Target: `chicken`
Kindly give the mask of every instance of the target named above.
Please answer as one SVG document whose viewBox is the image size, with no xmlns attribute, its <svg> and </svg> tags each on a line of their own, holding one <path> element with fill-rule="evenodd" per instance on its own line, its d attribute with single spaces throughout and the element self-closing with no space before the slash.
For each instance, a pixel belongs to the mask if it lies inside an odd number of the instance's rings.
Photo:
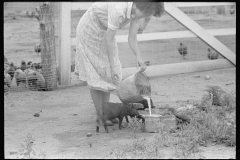
<svg viewBox="0 0 240 160">
<path fill-rule="evenodd" d="M 15 72 L 14 76 L 15 76 L 17 87 L 21 82 L 26 84 L 26 80 L 27 74 L 20 69 L 17 69 Z"/>
<path fill-rule="evenodd" d="M 180 42 L 180 46 L 178 48 L 179 53 L 181 54 L 183 59 L 184 59 L 188 52 L 187 50 L 187 46 L 181 43 Z"/>
<path fill-rule="evenodd" d="M 21 62 L 21 66 L 20 68 L 23 72 L 26 68 L 27 70 L 27 65 L 25 61 L 23 60 Z"/>
<path fill-rule="evenodd" d="M 181 124 L 181 122 L 184 123 L 190 123 L 190 119 L 189 116 L 186 115 L 186 114 L 179 112 L 177 112 L 175 108 L 170 107 L 169 109 L 168 107 L 168 110 L 171 114 L 171 111 L 173 115 L 176 116 L 176 117 L 179 123 L 180 122 Z"/>
<path fill-rule="evenodd" d="M 72 63 L 71 66 L 71 72 L 74 72 L 75 68 L 75 63 Z"/>
<path fill-rule="evenodd" d="M 42 69 L 42 64 L 41 63 L 37 63 L 38 65 L 37 64 L 37 69 Z"/>
<path fill-rule="evenodd" d="M 27 75 L 27 84 L 29 89 L 32 90 L 39 90 L 37 91 L 45 90 L 46 88 L 45 84 L 45 80 L 42 74 L 37 71 L 31 71 L 33 72 L 29 72 Z"/>
<path fill-rule="evenodd" d="M 4 93 L 9 91 L 9 89 L 11 85 L 11 78 L 9 74 L 5 73 L 4 74 Z"/>
<path fill-rule="evenodd" d="M 27 66 L 27 68 L 31 68 L 32 64 L 32 62 L 30 61 L 28 61 Z"/>
<path fill-rule="evenodd" d="M 11 62 L 10 65 L 9 70 L 8 68 L 7 72 L 11 77 L 11 81 L 13 78 L 15 73 L 16 67 L 15 67 L 13 62 Z"/>
<path fill-rule="evenodd" d="M 39 54 L 41 51 L 41 45 L 40 44 L 36 44 L 34 49 L 36 53 L 38 53 L 39 56 L 41 54 Z"/>
<path fill-rule="evenodd" d="M 230 14 L 234 14 L 235 12 L 234 5 L 230 7 L 232 8 L 229 9 Z"/>
<path fill-rule="evenodd" d="M 11 77 L 8 73 L 4 73 L 4 85 L 7 85 L 8 87 L 9 89 L 11 85 Z"/>
<path fill-rule="evenodd" d="M 41 73 L 42 73 L 42 64 L 40 63 L 35 63 L 34 66 L 37 71 Z"/>
<path fill-rule="evenodd" d="M 214 59 L 218 59 L 218 55 L 219 57 L 218 53 L 214 52 L 213 53 L 209 47 L 208 50 L 208 59 L 213 60 Z"/>
</svg>

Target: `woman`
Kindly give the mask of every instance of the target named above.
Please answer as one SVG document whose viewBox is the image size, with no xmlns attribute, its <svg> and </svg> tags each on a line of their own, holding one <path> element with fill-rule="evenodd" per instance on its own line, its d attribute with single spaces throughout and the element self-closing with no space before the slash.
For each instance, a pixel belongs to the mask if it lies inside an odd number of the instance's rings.
<svg viewBox="0 0 240 160">
<path fill-rule="evenodd" d="M 122 80 L 122 73 L 120 59 L 119 61 L 118 49 L 115 37 L 117 31 L 129 23 L 130 23 L 128 41 L 131 49 L 136 56 L 141 71 L 145 71 L 146 66 L 140 54 L 136 36 L 138 32 L 142 32 L 152 16 L 160 17 L 164 10 L 163 2 L 96 2 L 87 10 L 80 20 L 77 27 L 76 45 L 75 72 L 81 81 L 87 81 L 90 91 L 91 96 L 97 112 L 97 122 L 100 123 L 102 112 L 102 103 L 109 102 L 110 96 L 110 92 L 116 89 L 116 84 Z M 140 29 L 140 23 L 143 18 L 145 22 Z M 116 118 L 113 122 L 117 123 Z M 107 123 L 110 125 L 111 121 Z"/>
</svg>

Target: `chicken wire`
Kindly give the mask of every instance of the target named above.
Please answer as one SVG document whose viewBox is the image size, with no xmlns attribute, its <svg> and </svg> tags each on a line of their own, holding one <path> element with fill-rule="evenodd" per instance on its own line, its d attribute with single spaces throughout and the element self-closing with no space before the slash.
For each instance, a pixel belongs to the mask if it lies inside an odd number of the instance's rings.
<svg viewBox="0 0 240 160">
<path fill-rule="evenodd" d="M 58 46 L 58 23 L 56 20 L 59 16 L 58 8 L 59 4 L 53 2 L 49 3 L 41 2 L 4 2 L 4 56 L 6 56 L 9 62 L 10 66 L 4 67 L 4 93 L 5 91 L 7 96 L 8 93 L 27 91 L 33 92 L 54 90 L 57 86 L 57 74 L 58 62 L 57 58 Z M 39 14 L 44 18 L 41 25 L 39 20 L 37 18 Z M 38 7 L 39 13 L 37 12 L 36 7 Z M 12 72 L 14 76 L 9 76 Z M 47 7 L 49 11 L 46 11 Z M 10 68 L 11 72 L 8 72 Z M 5 72 L 6 71 L 8 75 Z"/>
<path fill-rule="evenodd" d="M 154 65 L 174 63 L 181 63 L 195 61 L 208 60 L 208 48 L 210 48 L 212 53 L 218 53 L 218 58 L 224 58 L 216 50 L 212 48 L 206 43 L 198 37 L 194 37 L 192 38 L 181 38 L 165 39 L 145 41 L 138 42 L 140 51 L 142 56 L 145 61 L 148 61 L 147 65 Z M 197 23 L 206 30 L 213 29 L 236 28 L 236 5 L 226 5 L 222 6 L 214 6 L 182 7 L 178 8 Z M 184 26 L 176 20 L 165 11 L 164 14 L 159 18 L 152 17 L 152 18 L 145 29 L 143 33 L 165 32 L 178 31 L 188 31 L 189 29 Z M 128 41 L 123 43 L 118 43 L 119 54 L 122 65 L 123 68 L 132 67 L 137 67 L 136 59 L 129 46 Z M 236 35 L 228 35 L 226 36 L 215 36 L 218 40 L 228 47 L 231 51 L 236 52 Z M 72 22 L 71 27 L 71 33 L 72 37 L 76 37 L 76 28 L 79 21 L 82 15 L 86 11 L 80 10 L 75 10 L 71 12 L 71 18 Z M 178 50 L 180 43 L 182 43 L 187 46 L 187 55 L 183 58 Z M 117 35 L 127 35 L 128 33 L 129 24 L 117 32 Z M 73 51 L 72 57 L 72 63 L 74 63 L 75 55 L 75 51 Z M 75 50 L 75 46 L 72 46 L 72 50 Z M 71 83 L 75 83 L 72 80 Z"/>
<path fill-rule="evenodd" d="M 193 38 L 184 38 L 174 39 L 156 40 L 141 42 L 139 42 L 139 48 L 143 58 L 145 61 L 149 61 L 148 65 L 153 65 L 171 63 L 175 63 L 191 61 L 208 60 L 208 48 L 212 49 L 212 52 L 216 52 L 214 49 L 197 37 Z M 201 26 L 205 29 L 235 28 L 236 28 L 236 5 L 229 5 L 227 6 L 217 6 L 195 7 L 180 7 L 181 10 Z M 189 30 L 165 12 L 160 18 L 152 18 L 143 33 L 165 32 L 174 31 L 182 31 Z M 20 14 L 27 15 L 26 10 L 34 12 L 36 7 L 43 3 L 41 2 L 34 2 L 20 3 L 16 6 L 17 2 L 15 2 L 15 6 L 9 2 L 4 4 L 4 22 L 6 17 L 10 18 L 10 21 L 17 21 Z M 26 61 L 35 61 L 40 64 L 42 57 L 36 53 L 32 52 L 32 55 L 24 53 L 23 47 L 19 45 L 18 53 L 19 53 L 17 58 L 12 52 L 10 44 L 5 46 L 5 41 L 4 44 L 4 53 L 10 61 L 19 64 L 25 57 Z M 134 55 L 129 47 L 128 43 L 119 43 L 118 45 L 120 58 L 123 68 L 130 67 L 136 67 L 136 63 Z M 59 65 L 58 45 L 59 21 L 59 3 L 50 2 L 54 5 L 54 12 L 53 10 L 55 29 L 55 56 L 44 56 L 43 59 L 55 59 L 56 69 Z M 81 17 L 85 12 L 87 10 L 71 10 L 71 36 L 72 38 L 76 37 L 76 27 Z M 227 36 L 214 36 L 234 52 L 235 52 L 236 43 L 235 38 L 236 35 L 231 35 Z M 38 33 L 35 33 L 34 41 L 40 43 L 40 31 L 38 19 L 25 16 L 24 19 L 31 19 L 32 23 L 34 22 L 38 29 Z M 188 52 L 184 59 L 179 53 L 178 49 L 180 42 L 187 46 Z M 71 46 L 71 72 L 74 72 L 75 51 L 76 52 L 75 46 Z M 117 35 L 128 34 L 128 29 L 129 25 L 118 31 Z M 33 45 L 26 50 L 33 50 L 35 44 L 32 37 L 30 37 L 29 44 Z M 78 83 L 76 76 L 71 73 L 71 83 Z M 29 28 L 27 32 L 36 32 L 36 30 Z M 172 23 L 174 27 L 166 27 L 165 24 L 170 24 Z M 18 86 L 16 90 L 23 91 Z M 230 10 L 234 10 L 234 12 L 230 14 Z M 7 37 L 8 36 L 4 36 L 4 42 Z M 16 29 L 15 35 L 19 32 Z M 30 20 L 25 22 L 30 24 Z M 220 54 L 218 58 L 223 58 Z M 24 37 L 22 35 L 19 39 Z M 51 63 L 50 61 L 45 63 Z M 7 48 L 6 53 L 5 48 Z M 51 72 L 50 68 L 49 72 Z"/>
<path fill-rule="evenodd" d="M 208 54 L 218 54 L 218 59 L 223 58 L 217 51 L 198 37 L 194 37 L 192 38 L 181 38 L 145 41 L 139 43 L 140 52 L 142 53 L 143 57 L 146 61 L 150 61 L 151 65 L 161 64 L 178 63 L 194 61 L 208 60 Z M 236 28 L 236 5 L 226 5 L 224 6 L 214 6 L 192 7 L 178 7 L 182 11 L 199 25 L 206 30 L 211 29 L 217 29 Z M 160 32 L 183 31 L 188 31 L 189 29 L 187 28 L 165 12 L 163 16 L 159 18 L 152 18 L 148 25 L 150 28 L 146 28 L 144 33 Z M 225 35 L 223 36 L 215 36 L 216 40 L 217 39 L 232 51 L 236 54 L 236 35 Z M 184 44 L 187 48 L 187 55 L 183 57 L 179 52 L 180 47 L 180 43 Z M 124 51 L 120 49 L 120 56 Z M 170 25 L 168 24 L 172 24 L 167 29 L 166 25 Z M 129 67 L 129 63 L 124 66 Z M 160 26 L 157 28 L 153 26 Z M 210 49 L 211 53 L 207 50 Z M 131 54 L 130 52 L 125 54 Z M 153 56 L 157 54 L 157 56 Z"/>
</svg>

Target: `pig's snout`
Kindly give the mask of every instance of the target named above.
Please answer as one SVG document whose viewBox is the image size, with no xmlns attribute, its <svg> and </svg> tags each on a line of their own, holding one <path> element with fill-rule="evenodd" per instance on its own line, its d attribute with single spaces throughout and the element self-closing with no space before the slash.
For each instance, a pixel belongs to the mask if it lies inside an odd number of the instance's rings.
<svg viewBox="0 0 240 160">
<path fill-rule="evenodd" d="M 145 119 L 142 115 L 138 115 L 137 117 L 138 119 L 142 119 L 142 123 L 145 124 Z"/>
</svg>

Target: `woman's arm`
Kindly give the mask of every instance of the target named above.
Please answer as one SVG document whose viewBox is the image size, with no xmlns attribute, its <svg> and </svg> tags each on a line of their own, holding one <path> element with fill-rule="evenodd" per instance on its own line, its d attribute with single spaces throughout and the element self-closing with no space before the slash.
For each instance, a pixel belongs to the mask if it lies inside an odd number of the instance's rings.
<svg viewBox="0 0 240 160">
<path fill-rule="evenodd" d="M 130 23 L 129 33 L 128 40 L 129 45 L 133 52 L 136 56 L 137 60 L 140 65 L 141 69 L 141 71 L 145 71 L 146 67 L 147 67 L 142 59 L 141 55 L 139 51 L 137 38 L 137 34 L 139 27 L 139 23 L 140 23 L 138 19 L 133 19 Z"/>
<path fill-rule="evenodd" d="M 142 24 L 138 30 L 138 34 L 141 34 L 146 27 L 150 20 L 151 20 L 152 16 L 150 16 L 145 18 L 144 18 L 142 22 Z"/>
<path fill-rule="evenodd" d="M 119 78 L 119 76 L 115 69 L 114 64 L 114 47 L 115 43 L 114 38 L 117 30 L 113 30 L 109 28 L 108 28 L 106 32 L 106 38 L 105 36 L 106 45 L 107 55 L 109 60 L 111 71 L 112 81 L 113 79 L 114 84 L 116 84 L 118 82 Z"/>
</svg>

